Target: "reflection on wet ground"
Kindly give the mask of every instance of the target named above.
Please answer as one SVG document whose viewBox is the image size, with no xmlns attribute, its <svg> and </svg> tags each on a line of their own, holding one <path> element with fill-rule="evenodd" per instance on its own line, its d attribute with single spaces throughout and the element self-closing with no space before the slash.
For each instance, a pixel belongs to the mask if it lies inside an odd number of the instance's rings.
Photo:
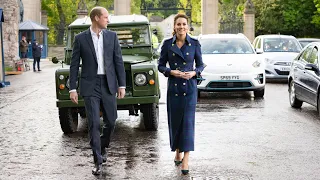
<svg viewBox="0 0 320 180">
<path fill-rule="evenodd" d="M 86 119 L 81 119 L 77 133 L 67 135 L 63 134 L 60 128 L 57 109 L 55 105 L 55 87 L 53 75 L 57 66 L 48 66 L 40 73 L 27 73 L 17 77 L 9 77 L 12 86 L 0 89 L 0 131 L 0 179 L 119 179 L 192 179 L 196 180 L 213 179 L 218 180 L 237 179 L 318 179 L 317 171 L 320 167 L 319 163 L 320 157 L 319 151 L 320 123 L 316 108 L 305 103 L 301 109 L 293 109 L 289 106 L 287 87 L 286 83 L 269 83 L 266 87 L 266 93 L 264 98 L 254 98 L 251 92 L 229 93 L 202 93 L 197 105 L 196 122 L 195 151 L 191 153 L 189 166 L 191 175 L 181 176 L 180 168 L 173 165 L 174 153 L 170 152 L 166 110 L 165 79 L 160 76 L 162 96 L 160 100 L 160 119 L 159 130 L 154 132 L 145 131 L 140 117 L 128 116 L 128 111 L 119 111 L 119 116 L 108 154 L 108 162 L 103 165 L 104 173 L 97 177 L 91 176 L 92 157 L 88 139 Z"/>
</svg>

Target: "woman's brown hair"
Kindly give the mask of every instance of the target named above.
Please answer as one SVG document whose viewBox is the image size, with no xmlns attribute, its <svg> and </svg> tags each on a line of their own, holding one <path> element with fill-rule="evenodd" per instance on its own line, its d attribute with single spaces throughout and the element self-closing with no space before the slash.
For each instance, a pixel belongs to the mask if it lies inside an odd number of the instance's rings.
<svg viewBox="0 0 320 180">
<path fill-rule="evenodd" d="M 186 22 L 189 23 L 189 19 L 187 15 L 183 14 L 177 14 L 174 18 L 174 25 L 175 25 L 178 18 L 184 18 L 188 21 Z M 175 35 L 176 33 L 174 29 L 172 35 Z"/>
</svg>

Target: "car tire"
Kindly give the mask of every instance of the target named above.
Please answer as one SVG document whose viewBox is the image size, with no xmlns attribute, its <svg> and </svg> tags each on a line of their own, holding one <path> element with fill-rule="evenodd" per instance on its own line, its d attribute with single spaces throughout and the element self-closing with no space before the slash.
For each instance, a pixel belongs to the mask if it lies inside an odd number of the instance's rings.
<svg viewBox="0 0 320 180">
<path fill-rule="evenodd" d="M 142 104 L 141 107 L 141 112 L 142 112 L 145 129 L 149 131 L 156 131 L 158 129 L 159 119 L 159 108 L 157 103 L 154 103 L 150 104 Z"/>
<path fill-rule="evenodd" d="M 290 82 L 289 91 L 289 99 L 290 105 L 294 108 L 301 108 L 301 107 L 303 103 L 303 102 L 297 99 L 296 97 L 294 84 L 295 84 L 293 80 Z"/>
<path fill-rule="evenodd" d="M 201 98 L 201 91 L 199 90 L 197 90 L 197 97 L 200 98 Z"/>
<path fill-rule="evenodd" d="M 73 133 L 77 131 L 78 123 L 78 112 L 76 108 L 59 108 L 59 116 L 61 128 L 64 133 L 67 134 Z"/>
<path fill-rule="evenodd" d="M 262 98 L 264 95 L 265 91 L 264 87 L 263 89 L 257 90 L 254 91 L 254 96 L 257 97 Z"/>
</svg>

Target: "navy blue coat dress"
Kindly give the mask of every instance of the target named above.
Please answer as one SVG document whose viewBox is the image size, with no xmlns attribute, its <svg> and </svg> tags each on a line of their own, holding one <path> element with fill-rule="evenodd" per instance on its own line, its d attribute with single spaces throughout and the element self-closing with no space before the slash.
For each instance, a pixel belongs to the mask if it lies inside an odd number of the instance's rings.
<svg viewBox="0 0 320 180">
<path fill-rule="evenodd" d="M 197 83 L 196 76 L 188 80 L 170 75 L 170 70 L 179 70 L 183 72 L 194 71 L 199 75 L 204 69 L 201 52 L 201 47 L 198 40 L 194 39 L 187 35 L 185 43 L 180 49 L 176 44 L 176 35 L 165 41 L 162 47 L 159 61 L 158 70 L 168 78 L 167 97 L 167 103 L 168 121 L 170 141 L 170 145 L 172 152 L 179 148 L 179 152 L 194 151 L 195 122 L 195 112 L 197 100 Z M 165 66 L 168 62 L 169 67 Z"/>
</svg>

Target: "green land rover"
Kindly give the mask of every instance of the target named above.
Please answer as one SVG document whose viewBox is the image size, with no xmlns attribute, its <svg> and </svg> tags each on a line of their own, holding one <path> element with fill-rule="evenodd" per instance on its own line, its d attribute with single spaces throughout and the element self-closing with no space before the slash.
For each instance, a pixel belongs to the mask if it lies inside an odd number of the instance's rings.
<svg viewBox="0 0 320 180">
<path fill-rule="evenodd" d="M 117 33 L 122 52 L 126 75 L 126 91 L 125 98 L 121 99 L 117 99 L 118 110 L 129 110 L 129 115 L 139 115 L 139 110 L 146 130 L 157 130 L 159 118 L 159 110 L 158 106 L 160 95 L 160 93 L 157 66 L 157 58 L 153 51 L 151 37 L 150 25 L 148 19 L 142 15 L 128 15 L 116 16 L 110 15 L 109 20 L 108 29 Z M 56 57 L 53 57 L 52 62 L 56 63 L 60 62 L 66 65 L 56 71 L 55 75 L 56 85 L 56 96 L 57 100 L 56 104 L 59 110 L 59 116 L 61 128 L 64 133 L 72 133 L 76 131 L 78 126 L 78 117 L 86 118 L 86 116 L 83 98 L 79 97 L 79 103 L 77 104 L 72 103 L 69 97 L 69 69 L 72 53 L 72 48 L 74 37 L 79 33 L 88 29 L 91 25 L 91 21 L 89 17 L 84 17 L 76 20 L 68 26 L 67 43 L 66 43 L 64 59 L 59 61 Z"/>
</svg>

